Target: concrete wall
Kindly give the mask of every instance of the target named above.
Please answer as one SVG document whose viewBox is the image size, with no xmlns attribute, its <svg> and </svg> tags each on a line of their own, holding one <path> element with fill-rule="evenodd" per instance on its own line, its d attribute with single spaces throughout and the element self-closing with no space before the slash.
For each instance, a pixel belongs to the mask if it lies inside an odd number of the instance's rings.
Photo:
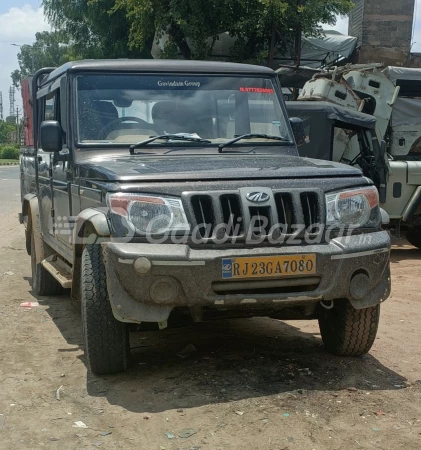
<svg viewBox="0 0 421 450">
<path fill-rule="evenodd" d="M 363 32 L 363 26 L 364 10 L 365 0 L 354 0 L 355 6 L 350 16 L 349 21 L 349 32 L 348 30 L 349 35 L 353 36 L 358 38 L 358 46 L 360 46 L 362 42 Z"/>
<path fill-rule="evenodd" d="M 408 61 L 406 65 L 407 67 L 416 68 L 421 68 L 421 53 L 411 53 L 411 54 Z"/>
<path fill-rule="evenodd" d="M 359 63 L 383 62 L 387 65 L 407 65 L 411 45 L 415 0 L 356 0 L 356 7 L 351 14 L 350 19 L 350 34 L 359 38 L 361 46 L 359 57 Z"/>
</svg>

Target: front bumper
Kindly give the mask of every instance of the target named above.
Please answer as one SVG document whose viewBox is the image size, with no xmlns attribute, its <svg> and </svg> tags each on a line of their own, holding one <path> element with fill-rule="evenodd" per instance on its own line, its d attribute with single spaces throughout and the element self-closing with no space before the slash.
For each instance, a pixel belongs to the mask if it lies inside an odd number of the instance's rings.
<svg viewBox="0 0 421 450">
<path fill-rule="evenodd" d="M 192 249 L 186 245 L 166 244 L 115 243 L 107 242 L 102 244 L 107 277 L 108 292 L 114 315 L 120 321 L 133 323 L 148 322 L 163 322 L 167 320 L 172 309 L 176 307 L 249 308 L 281 309 L 287 307 L 344 298 L 348 299 L 357 310 L 375 305 L 387 299 L 390 294 L 390 272 L 389 267 L 390 239 L 385 231 L 372 233 L 337 238 L 326 244 L 213 250 L 208 248 Z M 220 291 L 215 293 L 216 287 L 233 282 L 222 280 L 222 259 L 236 257 L 255 257 L 316 253 L 317 263 L 316 274 L 311 275 L 312 281 L 305 277 L 288 277 L 291 286 L 280 293 L 269 289 L 264 290 L 254 289 L 244 293 Z M 350 285 L 354 277 L 361 273 L 368 277 L 364 296 L 352 296 Z M 270 279 L 253 279 L 248 286 L 261 286 L 253 283 Z M 134 263 L 142 256 L 140 265 Z"/>
</svg>

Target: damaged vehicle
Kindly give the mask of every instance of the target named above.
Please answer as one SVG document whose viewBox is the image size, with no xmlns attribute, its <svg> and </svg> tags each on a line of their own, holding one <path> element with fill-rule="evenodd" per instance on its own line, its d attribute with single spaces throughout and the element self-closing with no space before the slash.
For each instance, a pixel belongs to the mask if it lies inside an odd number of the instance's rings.
<svg viewBox="0 0 421 450">
<path fill-rule="evenodd" d="M 307 101 L 287 101 L 286 105 L 288 114 L 292 117 L 300 118 L 304 125 L 306 138 L 298 147 L 300 156 L 330 161 L 336 161 L 359 168 L 365 176 L 373 180 L 379 192 L 379 199 L 381 204 L 386 203 L 389 171 L 386 156 L 386 143 L 378 140 L 376 129 L 377 122 L 376 117 L 327 102 Z M 384 221 L 389 221 L 384 210 Z"/>
<path fill-rule="evenodd" d="M 403 233 L 407 240 L 416 247 L 421 248 L 421 181 L 419 176 L 421 164 L 421 69 L 398 67 L 385 67 L 381 64 L 361 64 L 332 67 L 322 71 L 303 68 L 283 68 L 278 70 L 278 74 L 284 86 L 300 90 L 297 108 L 301 110 L 314 108 L 312 103 L 327 102 L 351 114 L 368 114 L 376 119 L 376 141 L 380 142 L 382 147 L 381 155 L 385 154 L 385 164 L 387 168 L 387 176 L 384 184 L 383 179 L 384 170 L 377 162 L 376 165 L 380 172 L 374 172 L 373 176 L 379 189 L 382 207 L 390 217 L 389 227 L 399 240 Z M 356 157 L 361 161 L 361 144 L 355 133 L 346 136 L 340 132 L 335 135 L 331 146 L 335 149 L 329 159 L 355 164 Z M 314 157 L 321 157 L 316 153 Z"/>
<path fill-rule="evenodd" d="M 110 60 L 70 62 L 56 69 L 42 69 L 33 76 L 30 91 L 28 123 L 33 124 L 33 141 L 21 153 L 22 212 L 19 219 L 25 226 L 27 248 L 31 258 L 33 291 L 38 295 L 55 295 L 70 287 L 73 297 L 81 302 L 84 348 L 88 369 L 97 374 L 124 372 L 130 359 L 129 331 L 157 329 L 217 319 L 266 316 L 278 319 L 318 319 L 325 348 L 336 355 L 362 355 L 370 350 L 377 333 L 381 303 L 390 296 L 389 237 L 383 228 L 376 186 L 356 168 L 342 164 L 299 157 L 296 142 L 306 140 L 302 120 L 288 117 L 277 76 L 270 68 L 219 62 Z"/>
</svg>

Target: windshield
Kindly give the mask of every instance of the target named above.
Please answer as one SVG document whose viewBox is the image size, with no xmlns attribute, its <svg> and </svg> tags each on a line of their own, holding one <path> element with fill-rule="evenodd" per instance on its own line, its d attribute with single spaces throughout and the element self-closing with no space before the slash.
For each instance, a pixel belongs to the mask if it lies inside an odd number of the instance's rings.
<svg viewBox="0 0 421 450">
<path fill-rule="evenodd" d="M 78 142 L 82 144 L 133 144 L 154 136 L 169 134 L 183 134 L 211 141 L 200 145 L 222 144 L 235 137 L 247 134 L 263 134 L 282 137 L 290 145 L 292 141 L 280 103 L 271 79 L 267 78 L 218 76 L 181 76 L 106 74 L 108 75 L 81 75 L 77 77 L 77 124 Z M 237 145 L 280 145 L 280 142 L 259 137 L 255 137 L 246 142 L 242 141 Z M 156 140 L 149 145 L 176 145 L 175 141 Z"/>
</svg>

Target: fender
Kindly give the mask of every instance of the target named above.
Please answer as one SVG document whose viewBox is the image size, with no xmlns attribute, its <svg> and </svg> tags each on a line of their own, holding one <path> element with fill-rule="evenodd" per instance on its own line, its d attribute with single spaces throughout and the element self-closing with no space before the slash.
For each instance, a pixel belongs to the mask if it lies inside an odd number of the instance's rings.
<svg viewBox="0 0 421 450">
<path fill-rule="evenodd" d="M 105 238 L 109 238 L 111 234 L 107 216 L 108 209 L 104 207 L 105 208 L 89 208 L 82 211 L 75 219 L 73 233 L 73 240 L 74 248 L 80 247 L 83 249 L 79 252 L 76 252 L 76 256 L 80 256 L 85 245 L 88 244 L 98 243 Z"/>
<path fill-rule="evenodd" d="M 30 197 L 27 202 L 26 209 L 26 216 L 28 216 L 26 228 L 26 236 L 30 243 L 31 236 L 33 233 L 34 239 L 35 248 L 36 256 L 36 263 L 41 263 L 45 259 L 50 256 L 55 254 L 55 251 L 45 243 L 43 239 L 40 221 L 39 216 L 39 208 L 38 197 L 32 194 L 28 194 L 24 197 Z"/>
<path fill-rule="evenodd" d="M 99 243 L 103 240 L 108 240 L 111 234 L 107 217 L 108 208 L 89 208 L 82 211 L 75 219 L 73 234 L 73 250 L 72 291 L 71 295 L 76 300 L 80 300 L 80 283 L 81 261 L 81 257 L 84 247 L 88 244 Z"/>
<path fill-rule="evenodd" d="M 413 195 L 405 208 L 403 212 L 402 217 L 404 221 L 411 221 L 411 220 L 416 212 L 421 203 L 421 186 L 418 186 L 415 191 Z"/>
<path fill-rule="evenodd" d="M 23 197 L 22 206 L 21 223 L 23 223 L 27 232 L 31 232 L 31 216 L 28 211 L 32 211 L 35 209 L 38 214 L 38 199 L 36 195 L 37 194 L 29 193 Z"/>
</svg>

